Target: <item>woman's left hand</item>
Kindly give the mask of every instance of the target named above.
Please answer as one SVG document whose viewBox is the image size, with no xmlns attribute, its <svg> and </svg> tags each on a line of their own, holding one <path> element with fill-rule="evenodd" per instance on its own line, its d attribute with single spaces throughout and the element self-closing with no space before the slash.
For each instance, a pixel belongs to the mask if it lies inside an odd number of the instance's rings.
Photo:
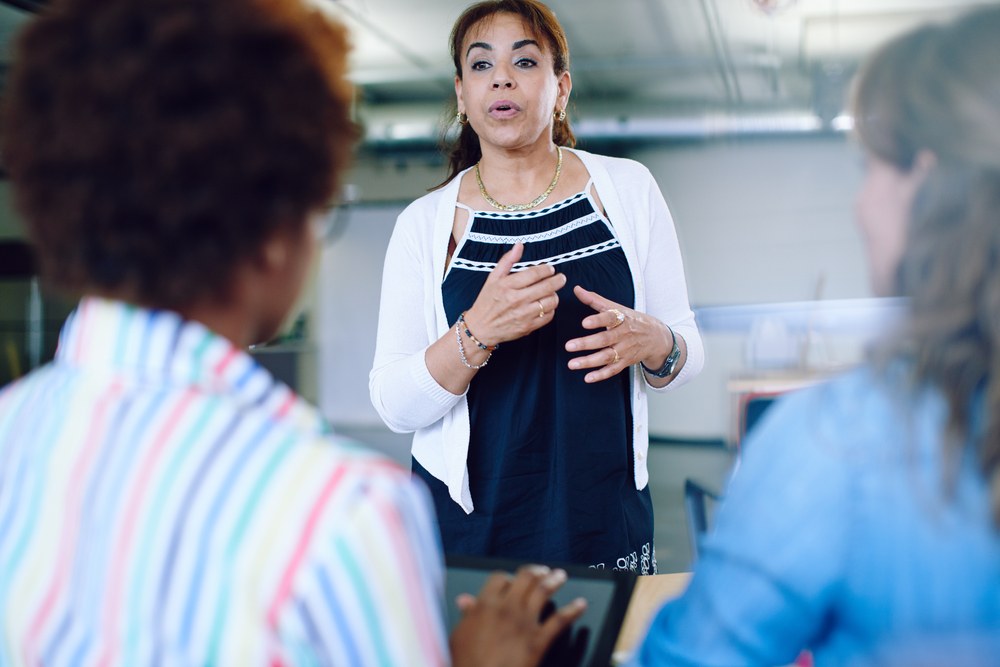
<svg viewBox="0 0 1000 667">
<path fill-rule="evenodd" d="M 581 302 L 599 312 L 585 318 L 582 324 L 585 329 L 601 329 L 598 333 L 570 340 L 565 344 L 568 352 L 595 350 L 592 354 L 576 357 L 569 361 L 569 369 L 599 368 L 584 377 L 589 384 L 610 378 L 634 364 L 644 361 L 649 368 L 660 368 L 672 350 L 672 337 L 669 327 L 654 317 L 625 307 L 576 285 L 574 292 Z M 616 311 L 625 317 L 620 323 Z"/>
</svg>

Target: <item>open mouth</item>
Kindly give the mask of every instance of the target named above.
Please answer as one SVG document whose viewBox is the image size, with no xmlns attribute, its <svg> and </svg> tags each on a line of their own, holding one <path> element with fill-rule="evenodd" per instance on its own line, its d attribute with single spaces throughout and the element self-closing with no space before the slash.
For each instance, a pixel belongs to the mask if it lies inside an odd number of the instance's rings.
<svg viewBox="0 0 1000 667">
<path fill-rule="evenodd" d="M 509 115 L 520 111 L 521 110 L 519 106 L 511 101 L 507 100 L 500 100 L 491 105 L 489 109 L 489 113 L 497 115 Z"/>
</svg>

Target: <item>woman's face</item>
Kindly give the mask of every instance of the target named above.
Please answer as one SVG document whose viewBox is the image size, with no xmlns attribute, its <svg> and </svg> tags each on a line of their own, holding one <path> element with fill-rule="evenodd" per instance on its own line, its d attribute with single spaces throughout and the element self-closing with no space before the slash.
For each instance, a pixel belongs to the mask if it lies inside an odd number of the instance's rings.
<svg viewBox="0 0 1000 667">
<path fill-rule="evenodd" d="M 456 77 L 455 85 L 459 111 L 468 115 L 470 123 L 483 143 L 507 149 L 515 149 L 528 146 L 540 140 L 550 141 L 554 110 L 563 110 L 567 104 L 571 88 L 569 72 L 556 76 L 553 71 L 553 56 L 544 39 L 540 41 L 529 33 L 519 16 L 501 13 L 479 23 L 469 31 L 462 46 L 462 78 Z"/>
<path fill-rule="evenodd" d="M 872 287 L 876 296 L 893 296 L 896 292 L 896 273 L 905 247 L 914 199 L 933 164 L 933 155 L 925 151 L 918 155 L 914 165 L 909 171 L 905 171 L 871 153 L 866 154 L 866 175 L 855 202 L 856 216 L 866 243 Z"/>
</svg>

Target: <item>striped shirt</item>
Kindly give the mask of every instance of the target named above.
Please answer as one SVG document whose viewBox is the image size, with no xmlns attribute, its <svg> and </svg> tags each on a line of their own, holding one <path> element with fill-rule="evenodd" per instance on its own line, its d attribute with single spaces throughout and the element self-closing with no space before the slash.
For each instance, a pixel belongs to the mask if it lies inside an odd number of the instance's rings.
<svg viewBox="0 0 1000 667">
<path fill-rule="evenodd" d="M 171 312 L 146 310 L 115 302 L 86 297 L 63 328 L 55 361 L 0 391 L 0 665 L 92 666 L 131 665 L 441 665 L 449 662 L 443 616 L 443 565 L 428 494 L 400 467 L 348 443 L 335 441 L 318 412 L 227 340 Z"/>
</svg>

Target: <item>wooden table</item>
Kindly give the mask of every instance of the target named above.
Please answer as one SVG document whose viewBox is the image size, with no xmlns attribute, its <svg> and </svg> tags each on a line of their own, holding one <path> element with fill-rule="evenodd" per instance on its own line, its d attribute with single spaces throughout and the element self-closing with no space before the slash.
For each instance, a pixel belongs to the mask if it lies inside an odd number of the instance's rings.
<svg viewBox="0 0 1000 667">
<path fill-rule="evenodd" d="M 629 658 L 645 634 L 653 616 L 664 603 L 679 596 L 687 587 L 691 573 L 678 573 L 643 576 L 638 576 L 616 645 L 612 659 L 613 664 L 621 664 Z"/>
<path fill-rule="evenodd" d="M 643 638 L 654 615 L 665 603 L 681 595 L 688 585 L 691 573 L 638 576 L 612 657 L 612 665 L 620 665 L 626 663 Z M 795 662 L 787 667 L 798 667 L 802 665 L 812 665 L 812 655 L 804 651 Z"/>
</svg>

